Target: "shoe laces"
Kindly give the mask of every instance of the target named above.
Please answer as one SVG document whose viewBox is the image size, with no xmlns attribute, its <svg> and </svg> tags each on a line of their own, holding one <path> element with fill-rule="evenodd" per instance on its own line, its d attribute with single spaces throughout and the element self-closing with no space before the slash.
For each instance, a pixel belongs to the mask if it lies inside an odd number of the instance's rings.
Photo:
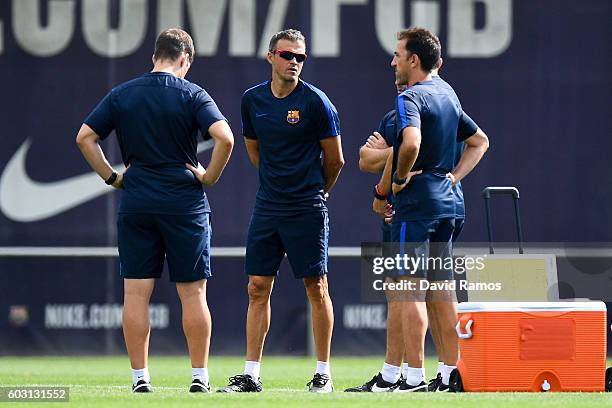
<svg viewBox="0 0 612 408">
<path fill-rule="evenodd" d="M 249 385 L 247 386 L 255 387 L 256 385 L 251 376 L 244 374 L 239 374 L 241 375 L 236 375 L 229 378 L 229 385 L 232 386 L 234 385 L 239 386 L 245 384 Z"/>
<path fill-rule="evenodd" d="M 311 386 L 311 385 L 318 388 L 321 388 L 325 386 L 329 380 L 329 376 L 325 374 L 316 373 L 311 381 L 307 383 L 307 386 Z"/>
<path fill-rule="evenodd" d="M 442 377 L 440 373 L 438 373 L 436 377 L 429 382 L 428 389 L 435 390 L 437 389 L 442 382 Z"/>
</svg>

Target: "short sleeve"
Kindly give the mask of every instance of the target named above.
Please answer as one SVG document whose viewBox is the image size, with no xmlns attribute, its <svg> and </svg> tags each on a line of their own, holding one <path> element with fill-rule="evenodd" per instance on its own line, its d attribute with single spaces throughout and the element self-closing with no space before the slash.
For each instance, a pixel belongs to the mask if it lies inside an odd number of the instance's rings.
<svg viewBox="0 0 612 408">
<path fill-rule="evenodd" d="M 318 104 L 318 116 L 315 120 L 316 132 L 319 140 L 340 135 L 340 124 L 337 111 L 335 107 L 327 97 L 326 95 L 321 93 L 318 99 L 320 101 Z"/>
<path fill-rule="evenodd" d="M 242 131 L 242 135 L 249 139 L 257 139 L 257 136 L 251 120 L 249 109 L 249 96 L 245 93 L 242 98 L 241 103 L 241 111 Z"/>
<path fill-rule="evenodd" d="M 395 110 L 392 110 L 385 115 L 382 119 L 379 125 L 378 129 L 378 133 L 384 138 L 387 145 L 389 146 L 393 146 L 395 135 Z"/>
<path fill-rule="evenodd" d="M 457 141 L 462 142 L 476 133 L 478 129 L 478 125 L 463 111 L 459 119 L 457 135 Z"/>
<path fill-rule="evenodd" d="M 106 138 L 116 127 L 114 117 L 114 110 L 112 106 L 112 92 L 109 92 L 87 117 L 84 123 L 88 125 L 100 138 L 102 140 Z"/>
<path fill-rule="evenodd" d="M 204 90 L 200 90 L 194 94 L 194 112 L 199 129 L 203 136 L 204 140 L 210 139 L 211 137 L 208 131 L 211 125 L 218 121 L 227 120 L 222 114 L 214 101 Z"/>
<path fill-rule="evenodd" d="M 384 138 L 385 136 L 385 132 L 386 128 L 385 123 L 386 115 L 380 122 L 377 129 L 377 132 L 383 136 Z"/>
<path fill-rule="evenodd" d="M 421 125 L 421 117 L 419 104 L 415 100 L 414 94 L 402 93 L 397 97 L 397 110 L 396 127 L 397 137 L 401 137 L 403 129 L 407 127 L 415 127 L 420 129 Z"/>
</svg>

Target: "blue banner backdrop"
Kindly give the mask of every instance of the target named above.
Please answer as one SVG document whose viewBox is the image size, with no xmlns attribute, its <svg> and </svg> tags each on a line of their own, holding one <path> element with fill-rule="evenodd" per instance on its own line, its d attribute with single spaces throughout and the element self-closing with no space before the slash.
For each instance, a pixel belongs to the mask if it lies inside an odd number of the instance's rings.
<svg viewBox="0 0 612 408">
<path fill-rule="evenodd" d="M 161 29 L 180 24 L 194 35 L 197 56 L 187 78 L 208 90 L 229 120 L 238 141 L 234 154 L 218 185 L 208 191 L 213 213 L 213 246 L 243 246 L 258 183 L 256 172 L 249 164 L 240 135 L 239 103 L 244 89 L 270 78 L 270 68 L 263 56 L 271 33 L 290 26 L 306 33 L 308 55 L 302 77 L 325 91 L 339 111 L 346 165 L 329 201 L 332 246 L 357 246 L 380 237 L 379 222 L 370 210 L 372 186 L 377 177 L 358 172 L 358 149 L 394 103 L 394 77 L 390 64 L 395 32 L 404 26 L 417 25 L 433 28 L 442 40 L 444 64 L 441 74 L 455 87 L 465 109 L 489 136 L 492 145 L 485 159 L 464 183 L 468 219 L 461 240 L 482 241 L 486 237 L 480 192 L 486 185 L 515 185 L 521 190 L 524 233 L 528 240 L 544 242 L 609 241 L 612 194 L 610 93 L 610 2 L 606 0 L 477 0 L 156 0 L 1 0 L 0 5 L 0 74 L 4 78 L 0 103 L 0 246 L 110 246 L 116 244 L 115 213 L 119 194 L 108 189 L 91 172 L 73 141 L 85 116 L 112 87 L 150 70 L 154 39 Z M 91 264 L 87 260 L 0 259 L 2 334 L 10 319 L 23 318 L 22 303 L 32 304 L 30 319 L 43 325 L 47 304 L 86 305 L 52 313 L 94 313 L 96 319 L 112 319 L 116 309 L 90 306 L 120 304 L 121 285 L 115 260 Z M 246 293 L 241 261 L 216 261 L 217 274 L 210 287 L 215 326 L 213 349 L 238 353 L 242 348 Z M 301 285 L 285 270 L 273 300 L 278 321 L 269 337 L 268 351 L 305 350 L 304 302 Z M 86 336 L 87 341 L 70 343 L 66 337 L 47 338 L 48 332 L 27 333 L 16 328 L 1 337 L 2 349 L 18 352 L 20 344 L 36 344 L 36 351 L 101 351 L 120 340 L 120 330 L 111 329 L 110 338 Z M 173 288 L 165 283 L 158 288 L 159 324 L 179 336 L 177 303 Z M 350 305 L 350 284 L 358 285 L 358 259 L 351 262 L 337 261 L 333 293 Z M 496 240 L 514 240 L 513 222 L 505 203 L 495 203 Z M 113 165 L 121 162 L 113 136 L 102 145 Z M 347 349 L 358 351 L 353 335 L 337 334 Z M 180 342 L 167 345 L 169 350 L 185 347 Z M 163 326 L 164 313 L 169 313 L 168 326 Z"/>
</svg>

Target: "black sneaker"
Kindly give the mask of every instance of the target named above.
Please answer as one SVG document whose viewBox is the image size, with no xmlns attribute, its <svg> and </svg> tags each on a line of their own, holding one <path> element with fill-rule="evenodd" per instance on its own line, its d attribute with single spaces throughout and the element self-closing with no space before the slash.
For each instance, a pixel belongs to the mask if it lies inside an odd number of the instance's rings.
<svg viewBox="0 0 612 408">
<path fill-rule="evenodd" d="M 384 380 L 381 373 L 377 373 L 371 380 L 360 386 L 353 387 L 345 389 L 345 392 L 391 392 L 401 383 L 402 379 L 400 378 L 397 383 L 391 383 Z"/>
<path fill-rule="evenodd" d="M 189 392 L 195 393 L 197 392 L 206 393 L 210 393 L 211 389 L 209 384 L 204 384 L 201 380 L 197 379 L 194 379 L 191 384 L 190 389 L 189 387 Z"/>
<path fill-rule="evenodd" d="M 148 393 L 153 392 L 153 389 L 150 383 L 144 380 L 139 380 L 137 383 L 132 386 L 132 392 L 137 393 Z"/>
<path fill-rule="evenodd" d="M 404 380 L 398 387 L 394 389 L 394 392 L 427 392 L 428 390 L 428 384 L 423 381 L 418 385 L 413 386 L 408 384 L 407 381 Z"/>
<path fill-rule="evenodd" d="M 262 384 L 260 380 L 254 381 L 250 375 L 240 374 L 229 378 L 229 384 L 225 387 L 217 390 L 217 392 L 225 393 L 242 392 L 262 392 Z"/>
<path fill-rule="evenodd" d="M 333 384 L 329 376 L 325 374 L 315 373 L 312 380 L 306 384 L 309 388 L 309 392 L 320 393 L 328 393 L 333 391 Z"/>
<path fill-rule="evenodd" d="M 449 385 L 445 385 L 442 380 L 442 376 L 439 372 L 436 377 L 429 382 L 428 389 L 429 392 L 450 392 L 450 388 Z"/>
<path fill-rule="evenodd" d="M 442 385 L 442 378 L 441 373 L 438 373 L 436 377 L 429 382 L 428 387 L 428 391 L 431 392 L 435 392 L 439 386 L 441 383 Z"/>
</svg>

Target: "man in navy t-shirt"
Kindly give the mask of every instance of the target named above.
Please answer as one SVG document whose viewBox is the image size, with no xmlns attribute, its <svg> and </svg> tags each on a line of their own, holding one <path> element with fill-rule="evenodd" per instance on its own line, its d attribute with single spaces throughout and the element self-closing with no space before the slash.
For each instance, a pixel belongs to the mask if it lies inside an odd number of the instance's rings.
<svg viewBox="0 0 612 408">
<path fill-rule="evenodd" d="M 318 361 L 314 377 L 308 384 L 310 392 L 330 392 L 332 388 L 329 360 L 333 320 L 332 304 L 328 293 L 327 278 L 328 217 L 326 199 L 336 180 L 344 163 L 341 146 L 339 122 L 336 109 L 324 93 L 299 77 L 306 56 L 304 36 L 298 31 L 289 29 L 276 34 L 271 38 L 267 59 L 272 67 L 272 79 L 249 89 L 244 93 L 241 106 L 243 134 L 250 161 L 258 169 L 260 184 L 248 232 L 246 255 L 246 270 L 249 280 L 248 288 L 249 300 L 247 319 L 247 350 L 244 374 L 231 377 L 229 385 L 220 392 L 258 392 L 262 389 L 259 374 L 263 347 L 270 321 L 270 294 L 280 264 L 286 253 L 295 277 L 303 280 L 312 309 L 312 321 Z"/>
<path fill-rule="evenodd" d="M 383 195 L 382 189 L 390 191 L 394 142 L 396 134 L 396 110 L 391 110 L 383 118 L 379 126 L 378 132 L 374 132 L 360 149 L 360 170 L 374 173 L 380 173 L 384 172 L 388 160 L 392 161 L 381 181 L 374 188 L 374 198 L 373 207 L 374 211 L 381 216 L 382 242 L 387 243 L 391 242 L 391 228 L 389 224 L 392 219 L 393 194 Z M 349 392 L 392 392 L 397 386 L 397 382 L 401 376 L 401 365 L 404 348 L 401 321 L 401 302 L 395 302 L 392 291 L 388 291 L 387 334 L 387 345 L 385 361 L 380 372 L 369 381 L 362 385 L 345 389 Z M 427 302 L 428 315 L 433 339 L 437 350 L 442 353 L 444 346 L 439 340 L 438 315 L 438 308 L 441 302 L 435 302 L 437 291 L 430 291 L 433 302 Z M 460 182 L 453 187 L 456 202 L 455 227 L 452 238 L 453 242 L 457 239 L 462 229 L 465 216 L 464 201 Z M 462 127 L 458 129 L 458 140 L 462 140 L 476 133 L 478 126 L 468 117 L 469 121 Z M 439 77 L 438 71 L 442 64 L 441 58 L 432 72 L 432 80 L 437 82 L 446 87 L 454 94 L 451 86 Z M 455 166 L 458 163 L 463 151 L 463 142 L 459 142 L 461 146 L 457 150 Z M 397 86 L 399 95 L 405 90 L 405 86 Z M 384 246 L 385 250 L 391 249 Z M 440 375 L 435 380 L 439 381 Z M 403 368 L 407 368 L 406 362 Z"/>
<path fill-rule="evenodd" d="M 132 370 L 134 392 L 152 392 L 147 364 L 149 336 L 148 305 L 156 279 L 161 276 L 164 260 L 167 260 L 171 281 L 175 282 L 183 308 L 183 324 L 192 365 L 191 392 L 210 392 L 207 364 L 211 330 L 211 319 L 205 296 L 207 280 L 210 276 L 210 209 L 203 187 L 216 183 L 229 159 L 233 145 L 233 135 L 225 119 L 210 96 L 200 87 L 184 79 L 194 59 L 194 46 L 190 35 L 179 29 L 170 29 L 161 33 L 157 39 L 153 59 L 154 67 L 151 72 L 114 88 L 87 117 L 77 136 L 77 143 L 87 161 L 106 183 L 122 191 L 117 220 L 120 274 L 124 279 L 123 329 Z M 115 130 L 126 171 L 117 173 L 108 163 L 98 143 Z M 215 139 L 215 145 L 209 165 L 206 169 L 197 160 L 197 137 L 199 132 L 207 139 Z"/>
<path fill-rule="evenodd" d="M 386 367 L 397 367 L 398 373 L 401 365 L 403 349 L 403 339 L 401 329 L 401 310 L 398 303 L 393 301 L 392 293 L 387 292 L 387 344 L 385 360 L 382 371 L 371 380 L 362 385 L 345 389 L 346 392 L 375 392 L 382 391 L 385 384 L 389 384 L 388 390 L 392 390 L 397 379 L 393 380 L 389 377 L 393 376 Z M 396 131 L 395 115 L 396 111 L 393 109 L 385 114 L 381 120 L 377 130 L 370 135 L 359 151 L 359 167 L 361 171 L 377 174 L 381 174 L 391 153 Z M 391 226 L 393 197 L 390 193 L 386 195 L 381 192 L 377 183 L 373 190 L 373 195 L 379 199 L 376 203 L 381 205 L 381 228 L 383 247 L 383 256 L 387 255 L 385 244 L 391 242 Z M 396 84 L 396 89 L 399 94 L 405 89 L 405 85 Z"/>
<path fill-rule="evenodd" d="M 488 147 L 488 139 L 480 129 L 471 135 L 465 130 L 471 120 L 462 110 L 454 91 L 440 81 L 433 81 L 431 75 L 440 57 L 440 43 L 436 36 L 427 30 L 415 28 L 399 32 L 397 47 L 392 65 L 396 70 L 397 82 L 406 82 L 409 86 L 397 99 L 397 135 L 394 145 L 392 188 L 395 195 L 392 240 L 398 243 L 400 254 L 427 262 L 428 266 L 397 270 L 397 277 L 415 284 L 416 289 L 408 291 L 409 298 L 404 304 L 404 321 L 410 323 L 404 326 L 405 355 L 407 363 L 405 381 L 395 390 L 401 392 L 427 391 L 423 369 L 423 347 L 427 321 L 424 303 L 426 290 L 421 289 L 423 280 L 449 282 L 453 279 L 453 271 L 445 260 L 452 259 L 452 242 L 456 212 L 456 199 L 453 186 L 468 174 L 480 160 Z M 440 342 L 456 342 L 456 337 L 452 333 L 456 316 L 454 299 L 447 299 L 448 311 L 439 316 Z M 441 351 L 441 380 L 436 391 L 448 390 L 449 376 L 455 366 L 459 354 L 450 351 L 453 347 L 446 347 Z M 457 164 L 458 142 L 464 142 L 467 146 Z"/>
</svg>

